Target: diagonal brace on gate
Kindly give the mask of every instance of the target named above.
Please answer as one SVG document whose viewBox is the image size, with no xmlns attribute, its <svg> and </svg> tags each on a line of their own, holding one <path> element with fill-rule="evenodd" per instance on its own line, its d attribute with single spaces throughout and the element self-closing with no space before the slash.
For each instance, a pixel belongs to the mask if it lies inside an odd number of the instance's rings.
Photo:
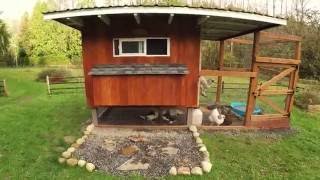
<svg viewBox="0 0 320 180">
<path fill-rule="evenodd" d="M 263 83 L 259 86 L 258 85 L 257 91 L 262 91 L 267 89 L 268 87 L 274 83 L 275 83 L 282 79 L 286 76 L 293 72 L 293 71 L 297 69 L 293 67 L 292 67 L 290 68 L 289 68 L 281 72 L 277 75 L 272 78 L 268 81 Z"/>
</svg>

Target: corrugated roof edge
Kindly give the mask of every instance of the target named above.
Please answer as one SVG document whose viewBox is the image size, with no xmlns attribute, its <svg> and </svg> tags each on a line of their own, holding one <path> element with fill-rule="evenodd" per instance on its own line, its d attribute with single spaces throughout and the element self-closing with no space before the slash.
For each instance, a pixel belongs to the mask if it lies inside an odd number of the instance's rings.
<svg viewBox="0 0 320 180">
<path fill-rule="evenodd" d="M 251 14 L 255 14 L 264 16 L 269 17 L 281 19 L 287 19 L 282 17 L 276 16 L 272 16 L 267 14 L 255 12 L 253 11 L 248 11 L 241 9 L 227 8 L 209 7 L 197 6 L 199 7 L 194 6 L 182 5 L 174 5 L 176 6 L 168 5 L 161 5 L 157 4 L 155 5 L 130 5 L 120 6 L 122 5 L 114 6 L 102 6 L 86 7 L 76 8 L 60 10 L 56 10 L 43 12 L 43 14 L 47 14 L 60 13 L 71 11 L 87 10 L 98 9 L 114 8 L 127 7 L 184 7 L 198 9 L 204 9 L 211 10 L 209 9 L 215 10 L 230 11 L 235 12 L 239 12 Z"/>
</svg>

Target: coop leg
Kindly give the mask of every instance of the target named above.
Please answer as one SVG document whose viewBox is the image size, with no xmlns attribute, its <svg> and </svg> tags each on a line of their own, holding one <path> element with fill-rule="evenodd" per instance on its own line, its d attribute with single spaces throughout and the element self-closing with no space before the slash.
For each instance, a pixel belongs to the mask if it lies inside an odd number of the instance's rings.
<svg viewBox="0 0 320 180">
<path fill-rule="evenodd" d="M 91 113 L 92 111 L 92 122 L 96 127 L 98 124 L 98 114 L 97 109 L 92 109 Z"/>
<path fill-rule="evenodd" d="M 193 108 L 187 108 L 187 124 L 188 126 L 192 125 L 192 116 L 193 118 L 192 113 Z"/>
</svg>

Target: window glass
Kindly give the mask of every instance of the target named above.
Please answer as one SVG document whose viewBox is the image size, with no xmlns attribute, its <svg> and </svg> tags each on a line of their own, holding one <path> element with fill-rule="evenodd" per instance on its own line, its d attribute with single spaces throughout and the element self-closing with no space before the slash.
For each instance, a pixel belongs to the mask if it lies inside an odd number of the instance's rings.
<svg viewBox="0 0 320 180">
<path fill-rule="evenodd" d="M 144 53 L 144 41 L 122 41 L 122 52 L 123 54 L 130 53 Z"/>
<path fill-rule="evenodd" d="M 147 39 L 147 55 L 167 55 L 167 39 Z"/>
</svg>

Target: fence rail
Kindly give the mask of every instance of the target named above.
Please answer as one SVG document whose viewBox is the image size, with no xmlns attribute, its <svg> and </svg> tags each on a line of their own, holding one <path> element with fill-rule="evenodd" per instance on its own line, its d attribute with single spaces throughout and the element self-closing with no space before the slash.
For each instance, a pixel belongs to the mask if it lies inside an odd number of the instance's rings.
<svg viewBox="0 0 320 180">
<path fill-rule="evenodd" d="M 84 79 L 82 76 L 72 77 L 52 77 L 46 76 L 46 80 L 48 96 L 49 95 L 67 94 L 72 93 L 78 93 L 80 89 L 81 92 L 84 88 Z"/>
<path fill-rule="evenodd" d="M 0 96 L 8 96 L 8 92 L 6 84 L 6 80 L 0 80 Z"/>
</svg>

